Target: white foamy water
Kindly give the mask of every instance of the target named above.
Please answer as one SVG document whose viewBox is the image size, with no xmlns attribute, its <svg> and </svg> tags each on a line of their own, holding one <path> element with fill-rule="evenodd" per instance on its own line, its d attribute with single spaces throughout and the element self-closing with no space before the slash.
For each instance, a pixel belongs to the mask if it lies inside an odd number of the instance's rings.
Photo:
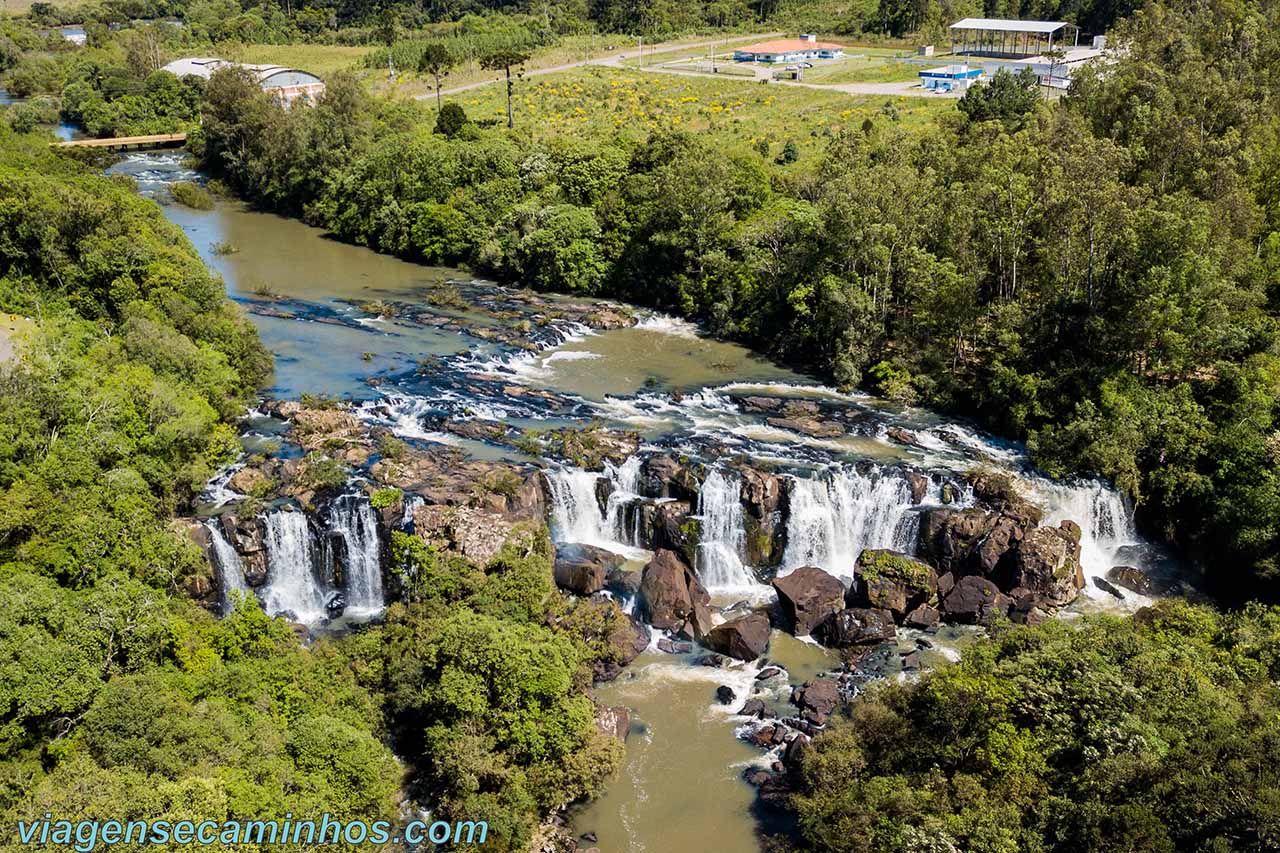
<svg viewBox="0 0 1280 853">
<path fill-rule="evenodd" d="M 271 616 L 290 612 L 296 621 L 306 624 L 316 624 L 325 618 L 325 591 L 321 588 L 315 575 L 315 549 L 306 515 L 301 512 L 280 510 L 266 516 L 266 544 L 268 559 L 268 585 L 264 588 L 262 598 L 264 607 Z"/>
<path fill-rule="evenodd" d="M 345 589 L 347 604 L 345 615 L 366 618 L 381 611 L 384 605 L 381 570 L 380 547 L 375 516 L 367 496 L 361 495 L 343 495 L 332 502 L 329 509 L 329 524 L 331 532 L 341 537 L 345 543 L 346 563 Z"/>
<path fill-rule="evenodd" d="M 221 591 L 221 609 L 224 616 L 231 612 L 233 593 L 241 593 L 252 599 L 253 593 L 244 578 L 244 569 L 242 561 L 238 553 L 226 539 L 222 532 L 220 523 L 215 519 L 208 521 L 205 525 L 211 536 L 211 545 Z"/>
<path fill-rule="evenodd" d="M 864 476 L 851 467 L 839 467 L 805 478 L 794 478 L 791 485 L 786 551 L 783 560 L 783 574 L 801 566 L 816 566 L 848 581 L 852 581 L 854 564 L 862 550 L 868 548 L 888 548 L 913 554 L 919 515 L 913 511 L 910 486 L 904 478 L 874 471 Z"/>
<path fill-rule="evenodd" d="M 668 315 L 658 313 L 640 319 L 633 328 L 646 331 L 651 331 L 691 339 L 698 339 L 702 337 L 701 333 L 697 325 L 689 321 Z"/>
<path fill-rule="evenodd" d="M 746 537 L 740 478 L 735 474 L 729 474 L 714 468 L 707 476 L 699 493 L 698 512 L 701 522 L 697 559 L 697 572 L 707 590 L 713 593 L 754 593 L 760 585 L 744 563 Z"/>
<path fill-rule="evenodd" d="M 551 498 L 550 513 L 553 538 L 560 543 L 584 544 L 602 548 L 632 559 L 644 559 L 648 552 L 634 544 L 633 532 L 626 529 L 623 506 L 638 495 L 640 458 L 632 456 L 624 465 L 616 467 L 610 465 L 604 475 L 571 467 L 564 467 L 544 472 Z M 603 510 L 597 495 L 597 484 L 602 479 L 608 479 L 613 488 Z"/>
<path fill-rule="evenodd" d="M 1126 590 L 1124 602 L 1119 602 L 1110 594 L 1098 588 L 1092 579 L 1105 576 L 1109 568 L 1123 562 L 1118 553 L 1124 546 L 1139 546 L 1144 543 L 1136 530 L 1130 505 L 1118 491 L 1098 481 L 1086 481 L 1075 483 L 1056 482 L 1039 477 L 1028 480 L 1031 499 L 1045 510 L 1044 525 L 1056 526 L 1065 520 L 1073 521 L 1081 527 L 1081 562 L 1086 581 L 1083 593 L 1105 605 L 1121 604 L 1130 610 L 1148 603 L 1149 599 Z"/>
<path fill-rule="evenodd" d="M 362 402 L 355 410 L 355 414 L 363 420 L 387 425 L 396 437 L 428 441 L 441 444 L 458 445 L 462 443 L 459 437 L 441 431 L 427 429 L 424 425 L 425 418 L 429 417 L 437 401 L 413 395 L 387 392 L 380 400 Z"/>
</svg>

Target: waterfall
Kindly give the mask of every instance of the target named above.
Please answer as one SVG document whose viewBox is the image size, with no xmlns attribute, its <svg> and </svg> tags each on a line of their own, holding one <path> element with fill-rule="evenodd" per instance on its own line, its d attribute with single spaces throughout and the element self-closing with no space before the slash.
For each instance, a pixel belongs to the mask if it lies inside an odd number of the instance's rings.
<svg viewBox="0 0 1280 853">
<path fill-rule="evenodd" d="M 380 548 L 375 514 L 367 497 L 363 495 L 344 495 L 331 502 L 329 514 L 329 529 L 344 539 L 346 546 L 346 569 L 344 580 L 349 615 L 367 615 L 380 611 L 384 606 L 381 571 Z"/>
<path fill-rule="evenodd" d="M 864 476 L 851 468 L 838 468 L 811 477 L 793 479 L 787 528 L 787 545 L 783 560 L 783 573 L 804 565 L 816 566 L 851 581 L 854 564 L 862 550 L 869 548 L 891 548 L 908 553 L 913 553 L 919 516 L 912 510 L 911 489 L 905 478 L 874 472 Z"/>
<path fill-rule="evenodd" d="M 640 471 L 641 463 L 640 456 L 631 456 L 620 466 L 615 466 L 611 463 L 606 462 L 606 473 L 611 481 L 612 489 L 608 497 L 605 518 L 605 524 L 615 540 L 630 545 L 639 545 L 643 540 L 643 535 L 640 529 L 640 515 L 636 513 L 631 514 L 634 523 L 629 527 L 628 520 L 627 505 L 640 497 L 641 479 Z"/>
<path fill-rule="evenodd" d="M 613 487 L 604 510 L 600 506 L 597 496 L 597 484 L 602 475 L 576 468 L 561 468 L 545 472 L 551 499 L 551 524 L 553 536 L 557 542 L 592 545 L 634 558 L 641 557 L 643 552 L 632 546 L 638 531 L 627 530 L 625 505 L 638 497 L 640 459 L 632 456 L 620 466 L 607 465 L 605 475 Z"/>
<path fill-rule="evenodd" d="M 266 543 L 268 559 L 269 583 L 263 593 L 264 608 L 272 615 L 290 612 L 296 621 L 313 625 L 324 619 L 326 594 L 318 582 L 313 570 L 315 549 L 306 515 L 301 512 L 281 510 L 270 513 L 266 518 Z"/>
<path fill-rule="evenodd" d="M 1074 483 L 1060 483 L 1038 478 L 1030 482 L 1036 502 L 1045 508 L 1044 524 L 1054 526 L 1065 520 L 1075 521 L 1081 528 L 1081 564 L 1087 578 L 1101 576 L 1120 561 L 1118 553 L 1123 546 L 1142 544 L 1133 522 L 1132 510 L 1120 493 L 1097 480 Z M 1103 596 L 1091 582 L 1086 584 L 1086 593 Z"/>
<path fill-rule="evenodd" d="M 253 592 L 244 579 L 243 564 L 237 551 L 224 537 L 219 524 L 215 519 L 205 524 L 211 536 L 212 553 L 220 584 L 222 614 L 226 615 L 231 612 L 232 595 L 235 591 L 243 593 L 249 598 L 253 598 Z"/>
<path fill-rule="evenodd" d="M 698 511 L 701 521 L 697 571 L 705 587 L 710 591 L 739 591 L 752 589 L 757 585 L 751 573 L 743 563 L 746 536 L 741 496 L 741 481 L 736 475 L 728 475 L 715 468 L 708 475 L 699 494 Z"/>
<path fill-rule="evenodd" d="M 400 524 L 401 529 L 410 533 L 414 532 L 415 516 L 416 510 L 425 504 L 424 499 L 418 495 L 410 495 L 405 498 L 403 512 Z"/>
</svg>

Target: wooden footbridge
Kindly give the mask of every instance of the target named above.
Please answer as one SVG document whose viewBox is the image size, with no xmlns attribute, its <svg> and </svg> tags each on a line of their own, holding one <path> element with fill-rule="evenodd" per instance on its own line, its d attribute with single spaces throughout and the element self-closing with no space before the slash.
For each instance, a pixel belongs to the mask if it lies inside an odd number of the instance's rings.
<svg viewBox="0 0 1280 853">
<path fill-rule="evenodd" d="M 180 147 L 187 142 L 187 133 L 108 138 L 89 138 L 69 140 L 55 143 L 55 147 L 84 148 L 105 148 L 111 150 L 146 149 Z"/>
</svg>

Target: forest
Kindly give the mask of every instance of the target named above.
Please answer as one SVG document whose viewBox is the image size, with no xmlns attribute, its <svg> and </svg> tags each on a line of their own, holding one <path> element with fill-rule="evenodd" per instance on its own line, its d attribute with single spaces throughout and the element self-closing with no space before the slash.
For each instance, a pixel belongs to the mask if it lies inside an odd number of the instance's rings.
<svg viewBox="0 0 1280 853">
<path fill-rule="evenodd" d="M 0 311 L 39 319 L 21 360 L 0 371 L 0 578 L 0 811 L 7 825 L 41 814 L 139 819 L 275 819 L 286 813 L 395 820 L 407 790 L 432 798 L 441 814 L 489 821 L 488 849 L 523 849 L 547 810 L 593 792 L 616 765 L 620 746 L 597 731 L 585 689 L 609 619 L 554 594 L 546 532 L 532 531 L 483 567 L 407 542 L 400 553 L 404 571 L 419 581 L 377 628 L 304 646 L 286 624 L 246 601 L 221 620 L 192 601 L 215 580 L 198 547 L 171 518 L 240 447 L 232 424 L 271 372 L 270 356 L 181 232 L 131 186 L 49 151 L 41 134 L 20 135 L 0 128 Z M 491 689 L 507 698 L 500 706 L 488 702 Z"/>
</svg>

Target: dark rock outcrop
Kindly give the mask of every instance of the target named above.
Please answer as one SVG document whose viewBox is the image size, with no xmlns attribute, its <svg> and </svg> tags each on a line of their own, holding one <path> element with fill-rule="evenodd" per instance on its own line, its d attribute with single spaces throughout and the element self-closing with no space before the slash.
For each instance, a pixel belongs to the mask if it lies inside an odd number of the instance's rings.
<svg viewBox="0 0 1280 853">
<path fill-rule="evenodd" d="M 786 544 L 785 530 L 786 486 L 785 478 L 779 475 L 762 472 L 752 468 L 744 467 L 738 469 L 741 479 L 741 499 L 744 511 L 746 561 L 748 565 L 772 568 L 780 564 Z"/>
<path fill-rule="evenodd" d="M 845 590 L 843 584 L 835 577 L 818 568 L 805 566 L 796 569 L 785 576 L 775 578 L 772 585 L 778 594 L 780 606 L 790 628 L 796 636 L 810 635 L 816 627 L 844 607 Z"/>
<path fill-rule="evenodd" d="M 892 613 L 896 622 L 902 622 L 908 613 L 920 606 L 937 603 L 938 587 L 937 574 L 932 567 L 907 555 L 887 549 L 866 549 L 859 556 L 854 569 L 854 582 L 848 593 L 848 602 L 851 607 L 867 607 L 887 610 Z"/>
<path fill-rule="evenodd" d="M 1096 587 L 1112 596 L 1118 600 L 1124 600 L 1125 596 L 1119 587 L 1102 577 L 1093 577 L 1093 582 Z"/>
<path fill-rule="evenodd" d="M 605 588 L 610 574 L 621 566 L 624 558 L 605 549 L 590 545 L 573 543 L 556 545 L 553 574 L 556 584 L 562 589 L 583 596 L 591 595 Z"/>
<path fill-rule="evenodd" d="M 818 678 L 809 681 L 794 691 L 793 700 L 801 710 L 802 718 L 818 726 L 824 725 L 839 703 L 840 699 L 838 684 L 834 679 Z"/>
<path fill-rule="evenodd" d="M 896 635 L 896 628 L 892 612 L 887 610 L 864 608 L 848 608 L 831 616 L 815 630 L 815 637 L 826 646 L 840 648 L 861 645 L 868 645 L 893 640 Z"/>
<path fill-rule="evenodd" d="M 654 510 L 651 541 L 654 550 L 666 549 L 679 554 L 684 561 L 691 565 L 695 562 L 699 540 L 700 526 L 697 520 L 690 517 L 693 505 L 687 501 L 668 501 L 655 505 Z"/>
<path fill-rule="evenodd" d="M 641 465 L 642 491 L 646 496 L 672 498 L 696 503 L 700 487 L 699 479 L 688 466 L 683 464 L 671 454 L 647 457 Z"/>
<path fill-rule="evenodd" d="M 942 601 L 942 612 L 947 620 L 969 624 L 981 624 L 1008 614 L 1011 603 L 1010 599 L 990 580 L 976 575 L 962 577 Z"/>
<path fill-rule="evenodd" d="M 1013 559 L 1012 583 L 1015 589 L 1025 589 L 1035 598 L 1035 606 L 1048 610 L 1057 609 L 1075 600 L 1084 585 L 1084 577 L 1080 561 L 1081 549 L 1079 527 L 1072 522 L 1064 522 L 1059 528 L 1037 527 L 1024 536 Z"/>
<path fill-rule="evenodd" d="M 1157 594 L 1157 586 L 1146 573 L 1136 567 L 1121 565 L 1108 569 L 1105 576 L 1106 580 L 1123 589 L 1145 596 Z"/>
<path fill-rule="evenodd" d="M 725 705 L 731 704 L 736 699 L 736 695 L 732 688 L 726 685 L 719 685 L 716 691 L 716 698 L 719 703 Z"/>
<path fill-rule="evenodd" d="M 924 630 L 930 630 L 938 625 L 941 615 L 937 608 L 928 604 L 922 604 L 907 614 L 903 622 L 904 626 Z"/>
<path fill-rule="evenodd" d="M 768 619 L 763 613 L 753 613 L 726 622 L 716 626 L 705 636 L 704 641 L 707 646 L 717 652 L 745 661 L 755 660 L 768 649 L 771 627 Z"/>
<path fill-rule="evenodd" d="M 711 629 L 709 596 L 691 568 L 673 551 L 661 548 L 644 568 L 640 588 L 641 600 L 651 626 L 661 630 L 686 630 L 690 636 L 701 638 Z"/>
</svg>

